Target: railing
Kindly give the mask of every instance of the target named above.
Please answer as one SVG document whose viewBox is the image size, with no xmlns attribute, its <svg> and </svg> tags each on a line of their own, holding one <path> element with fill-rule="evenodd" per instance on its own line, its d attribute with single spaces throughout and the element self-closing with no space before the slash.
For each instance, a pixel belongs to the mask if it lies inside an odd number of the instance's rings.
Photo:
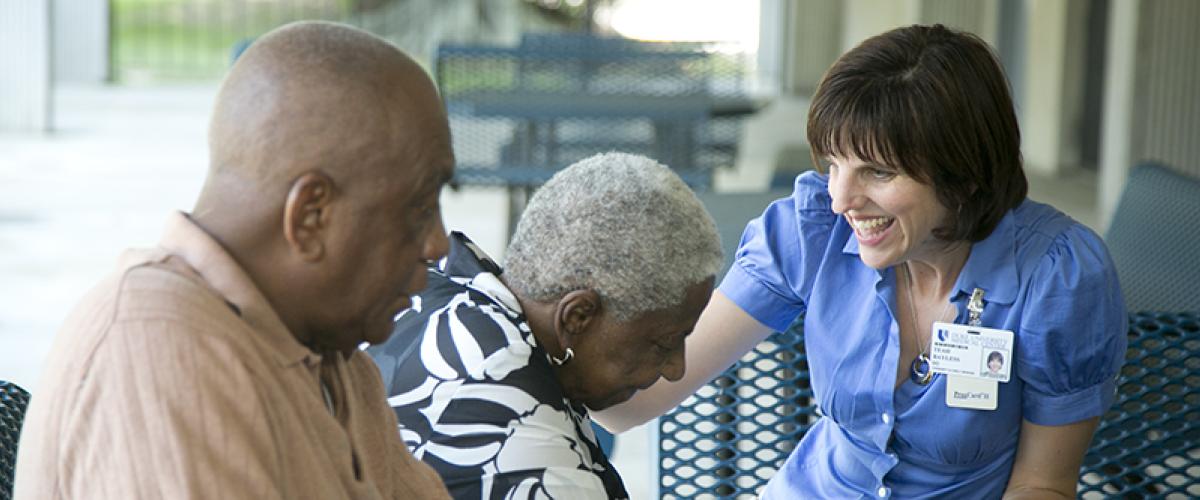
<svg viewBox="0 0 1200 500">
<path fill-rule="evenodd" d="M 522 25 L 539 25 L 548 23 L 538 18 L 527 20 L 516 11 L 533 8 L 522 3 L 485 0 L 110 0 L 110 76 L 120 82 L 199 80 L 217 80 L 228 66 L 234 48 L 280 25 L 301 20 L 326 20 L 354 25 L 387 39 L 421 62 L 426 62 L 438 44 L 444 42 L 484 42 L 508 36 L 516 28 L 500 20 L 517 17 Z M 564 19 L 554 26 L 567 27 L 569 19 Z"/>
<path fill-rule="evenodd" d="M 240 41 L 251 39 L 282 24 L 305 19 L 327 20 L 354 23 L 356 14 L 367 8 L 392 2 L 388 0 L 369 2 L 358 0 L 110 0 L 111 46 L 110 54 L 111 74 L 114 80 L 125 82 L 169 80 L 209 80 L 218 78 L 229 64 L 231 51 Z"/>
</svg>

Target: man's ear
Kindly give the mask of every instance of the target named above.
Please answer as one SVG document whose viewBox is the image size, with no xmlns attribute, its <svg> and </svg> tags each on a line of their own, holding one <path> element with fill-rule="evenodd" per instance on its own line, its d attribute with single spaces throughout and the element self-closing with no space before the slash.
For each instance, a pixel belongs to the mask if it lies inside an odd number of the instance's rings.
<svg viewBox="0 0 1200 500">
<path fill-rule="evenodd" d="M 320 172 L 306 172 L 292 182 L 284 207 L 284 234 L 289 246 L 299 254 L 305 261 L 316 261 L 323 258 L 330 224 L 335 185 L 332 179 Z"/>
<path fill-rule="evenodd" d="M 581 336 L 586 334 L 590 326 L 596 322 L 601 312 L 601 301 L 597 292 L 589 289 L 570 291 L 558 301 L 554 316 L 556 336 L 563 351 L 575 345 Z"/>
</svg>

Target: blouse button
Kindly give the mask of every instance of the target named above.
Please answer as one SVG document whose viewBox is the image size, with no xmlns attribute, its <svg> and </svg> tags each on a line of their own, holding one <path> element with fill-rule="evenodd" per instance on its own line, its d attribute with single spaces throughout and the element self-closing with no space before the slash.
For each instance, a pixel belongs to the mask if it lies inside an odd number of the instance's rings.
<svg viewBox="0 0 1200 500">
<path fill-rule="evenodd" d="M 889 414 L 885 412 L 881 414 L 881 419 L 884 424 L 888 424 L 890 420 L 890 418 Z"/>
<path fill-rule="evenodd" d="M 889 492 L 888 488 L 882 486 L 877 490 L 877 494 L 880 498 L 884 498 L 888 496 Z"/>
</svg>

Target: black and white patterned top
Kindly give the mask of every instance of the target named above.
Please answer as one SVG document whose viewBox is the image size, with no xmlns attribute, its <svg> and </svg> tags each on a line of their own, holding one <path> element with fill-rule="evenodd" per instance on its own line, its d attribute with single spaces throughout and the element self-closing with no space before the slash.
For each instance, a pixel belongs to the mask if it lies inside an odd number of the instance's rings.
<svg viewBox="0 0 1200 500">
<path fill-rule="evenodd" d="M 413 308 L 398 316 L 393 335 L 386 343 L 367 349 L 381 369 L 390 404 L 398 417 L 401 436 L 416 457 L 431 465 L 441 475 L 452 495 L 459 499 L 575 499 L 628 497 L 621 479 L 598 445 L 585 407 L 566 399 L 543 349 L 537 343 L 515 296 L 498 280 L 502 270 L 462 233 L 451 233 L 449 255 L 429 271 L 427 288 L 413 300 Z"/>
</svg>

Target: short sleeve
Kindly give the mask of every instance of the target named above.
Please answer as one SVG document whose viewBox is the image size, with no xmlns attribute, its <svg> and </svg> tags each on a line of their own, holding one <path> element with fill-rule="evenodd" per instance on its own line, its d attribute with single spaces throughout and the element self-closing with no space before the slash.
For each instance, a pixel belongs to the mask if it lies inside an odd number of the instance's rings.
<svg viewBox="0 0 1200 500">
<path fill-rule="evenodd" d="M 1076 224 L 1057 236 L 1031 275 L 1033 280 L 1028 288 L 1027 307 L 1022 315 L 1018 347 L 1018 376 L 1025 382 L 1022 411 L 1025 419 L 1038 425 L 1063 425 L 1102 415 L 1115 398 L 1116 378 L 1123 362 L 1126 345 L 1127 315 L 1114 266 L 1101 239 L 1083 226 Z"/>
<path fill-rule="evenodd" d="M 721 292 L 758 321 L 779 331 L 785 330 L 804 310 L 814 277 L 821 264 L 831 229 L 837 217 L 832 211 L 826 177 L 814 171 L 808 171 L 797 178 L 793 194 L 770 204 L 761 216 L 751 221 L 746 227 L 735 255 L 733 264 L 720 285 Z"/>
</svg>

